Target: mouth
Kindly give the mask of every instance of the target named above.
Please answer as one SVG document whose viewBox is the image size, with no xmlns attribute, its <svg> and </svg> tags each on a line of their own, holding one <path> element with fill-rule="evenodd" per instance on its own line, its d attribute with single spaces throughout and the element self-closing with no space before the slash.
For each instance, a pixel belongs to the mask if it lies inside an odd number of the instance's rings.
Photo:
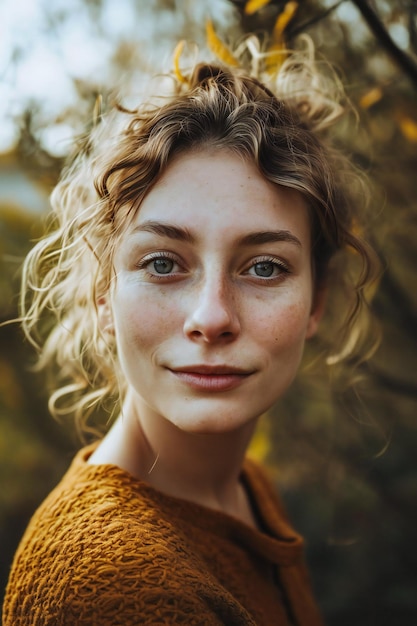
<svg viewBox="0 0 417 626">
<path fill-rule="evenodd" d="M 228 391 L 237 387 L 243 383 L 254 372 L 230 366 L 224 365 L 211 366 L 207 365 L 190 365 L 173 369 L 169 368 L 169 371 L 184 384 L 198 391 Z"/>
</svg>

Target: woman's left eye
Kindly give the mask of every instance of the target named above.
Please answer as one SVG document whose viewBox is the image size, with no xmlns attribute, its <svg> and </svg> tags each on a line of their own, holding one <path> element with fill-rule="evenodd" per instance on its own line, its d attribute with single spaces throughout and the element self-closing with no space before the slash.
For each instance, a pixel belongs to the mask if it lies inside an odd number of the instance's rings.
<svg viewBox="0 0 417 626">
<path fill-rule="evenodd" d="M 267 279 L 277 277 L 284 273 L 288 273 L 288 269 L 284 263 L 273 260 L 260 260 L 255 263 L 249 268 L 248 273 L 249 275 Z"/>
</svg>

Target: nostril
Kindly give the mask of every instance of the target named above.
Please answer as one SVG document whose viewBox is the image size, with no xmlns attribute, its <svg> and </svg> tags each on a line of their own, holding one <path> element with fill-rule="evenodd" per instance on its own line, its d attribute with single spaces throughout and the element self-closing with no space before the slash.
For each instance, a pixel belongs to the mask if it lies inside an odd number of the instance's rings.
<svg viewBox="0 0 417 626">
<path fill-rule="evenodd" d="M 207 329 L 194 329 L 187 333 L 189 337 L 193 340 L 197 341 L 201 341 L 210 343 L 215 342 L 228 342 L 233 340 L 236 335 L 233 331 L 223 331 L 219 332 L 215 329 Z"/>
</svg>

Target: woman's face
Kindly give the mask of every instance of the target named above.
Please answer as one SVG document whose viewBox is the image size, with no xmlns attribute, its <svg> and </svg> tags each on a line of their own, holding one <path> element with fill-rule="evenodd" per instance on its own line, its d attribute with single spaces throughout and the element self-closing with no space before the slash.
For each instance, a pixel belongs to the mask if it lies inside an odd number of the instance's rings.
<svg viewBox="0 0 417 626">
<path fill-rule="evenodd" d="M 311 265 L 310 230 L 307 209 L 299 192 L 275 186 L 264 179 L 255 166 L 226 151 L 188 153 L 176 159 L 146 197 L 134 221 L 124 233 L 115 255 L 116 278 L 111 297 L 112 317 L 122 371 L 137 403 L 139 414 L 154 420 L 164 418 L 185 431 L 203 433 L 227 432 L 253 421 L 276 401 L 290 385 L 299 366 L 305 340 L 315 332 L 320 314 L 313 307 L 313 287 Z"/>
</svg>

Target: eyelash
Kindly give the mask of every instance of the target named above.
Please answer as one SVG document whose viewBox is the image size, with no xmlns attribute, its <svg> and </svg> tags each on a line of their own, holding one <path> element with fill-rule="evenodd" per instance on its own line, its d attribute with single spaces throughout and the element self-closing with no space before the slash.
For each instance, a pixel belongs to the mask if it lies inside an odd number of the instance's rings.
<svg viewBox="0 0 417 626">
<path fill-rule="evenodd" d="M 250 267 L 244 272 L 247 274 L 262 281 L 273 281 L 281 278 L 282 274 L 290 274 L 290 269 L 287 264 L 280 259 L 274 257 L 266 256 L 264 257 L 260 257 L 252 261 Z M 176 256 L 168 252 L 153 252 L 148 255 L 137 263 L 136 266 L 139 270 L 145 270 L 148 275 L 153 279 L 160 280 L 169 280 L 177 276 L 179 272 L 174 272 L 165 274 L 161 274 L 147 271 L 148 266 L 155 260 L 168 259 L 180 266 L 181 265 Z M 257 265 L 262 263 L 274 265 L 273 266 L 280 271 L 277 275 L 270 277 L 257 276 L 253 274 L 249 274 L 249 271 Z"/>
</svg>

